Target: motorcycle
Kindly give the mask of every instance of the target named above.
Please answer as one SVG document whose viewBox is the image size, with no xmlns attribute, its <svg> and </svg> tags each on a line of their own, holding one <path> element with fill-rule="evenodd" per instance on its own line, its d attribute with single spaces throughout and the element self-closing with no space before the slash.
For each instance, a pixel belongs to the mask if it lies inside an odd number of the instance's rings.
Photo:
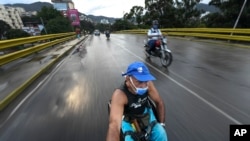
<svg viewBox="0 0 250 141">
<path fill-rule="evenodd" d="M 140 123 L 141 125 L 140 120 L 136 119 L 131 120 L 131 123 L 130 123 L 134 130 L 135 131 L 130 133 L 130 134 L 134 140 L 139 141 L 147 141 L 149 140 L 149 136 L 152 129 L 152 128 L 158 121 L 159 123 L 159 119 L 156 113 L 157 113 L 156 110 L 156 106 L 154 102 L 148 97 L 148 103 L 152 109 L 157 121 L 157 122 L 152 123 L 148 126 L 150 126 L 152 127 L 148 129 L 150 130 L 146 130 L 142 128 L 141 129 Z M 121 128 L 120 131 L 120 141 L 124 141 L 125 140 L 125 136 Z M 108 103 L 108 113 L 110 114 L 111 103 L 111 99 Z M 124 118 L 125 118 L 124 114 L 123 117 Z"/>
<path fill-rule="evenodd" d="M 171 50 L 168 49 L 167 44 L 167 38 L 165 37 L 161 37 L 160 39 L 156 41 L 155 47 L 152 52 L 151 50 L 151 55 L 148 54 L 147 51 L 148 49 L 149 51 L 149 46 L 147 41 L 145 39 L 144 42 L 145 45 L 143 46 L 147 49 L 145 49 L 146 56 L 149 60 L 150 58 L 150 56 L 156 57 L 159 57 L 161 62 L 162 66 L 167 68 L 167 67 L 171 65 L 173 58 L 171 51 Z"/>
<path fill-rule="evenodd" d="M 110 33 L 106 33 L 106 37 L 108 41 L 110 37 Z"/>
</svg>

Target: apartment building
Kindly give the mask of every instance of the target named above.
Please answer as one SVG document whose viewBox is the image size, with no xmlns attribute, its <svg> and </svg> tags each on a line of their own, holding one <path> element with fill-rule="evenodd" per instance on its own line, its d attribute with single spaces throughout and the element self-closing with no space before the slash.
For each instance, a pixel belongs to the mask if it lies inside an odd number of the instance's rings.
<svg viewBox="0 0 250 141">
<path fill-rule="evenodd" d="M 10 28 L 17 29 L 22 29 L 23 25 L 20 15 L 20 11 L 23 11 L 19 9 L 21 8 L 15 8 L 2 5 L 0 5 L 0 20 L 2 20 L 9 24 L 12 27 Z"/>
</svg>

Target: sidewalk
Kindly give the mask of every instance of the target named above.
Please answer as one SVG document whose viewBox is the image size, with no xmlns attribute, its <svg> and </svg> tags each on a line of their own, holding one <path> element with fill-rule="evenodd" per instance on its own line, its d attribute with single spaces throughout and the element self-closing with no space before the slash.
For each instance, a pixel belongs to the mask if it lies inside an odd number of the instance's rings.
<svg viewBox="0 0 250 141">
<path fill-rule="evenodd" d="M 60 44 L 48 49 L 42 51 L 37 54 L 34 54 L 30 56 L 14 61 L 8 64 L 4 65 L 0 67 L 0 111 L 12 101 L 17 96 L 31 83 L 40 75 L 47 69 L 51 66 L 65 53 L 70 50 L 78 44 L 88 36 L 83 36 L 79 39 L 74 39 L 63 44 Z"/>
</svg>

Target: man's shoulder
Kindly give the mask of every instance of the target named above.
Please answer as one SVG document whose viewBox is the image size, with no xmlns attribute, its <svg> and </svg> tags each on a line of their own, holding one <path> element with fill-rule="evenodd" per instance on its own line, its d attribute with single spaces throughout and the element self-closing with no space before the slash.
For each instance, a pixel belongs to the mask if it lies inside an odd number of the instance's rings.
<svg viewBox="0 0 250 141">
<path fill-rule="evenodd" d="M 113 93 L 113 95 L 117 95 L 117 97 L 121 97 L 126 96 L 126 95 L 123 89 L 119 88 L 116 88 Z"/>
<path fill-rule="evenodd" d="M 112 100 L 117 101 L 121 101 L 118 103 L 124 103 L 124 106 L 126 102 L 127 104 L 127 97 L 124 91 L 119 88 L 115 89 L 115 91 L 113 93 Z"/>
</svg>

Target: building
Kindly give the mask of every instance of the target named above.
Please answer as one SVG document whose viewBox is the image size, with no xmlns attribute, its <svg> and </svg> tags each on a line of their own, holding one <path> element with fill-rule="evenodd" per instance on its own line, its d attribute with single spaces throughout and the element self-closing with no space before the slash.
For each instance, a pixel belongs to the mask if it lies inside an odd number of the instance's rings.
<svg viewBox="0 0 250 141">
<path fill-rule="evenodd" d="M 101 19 L 100 23 L 105 24 L 110 24 L 108 20 L 106 19 Z"/>
<path fill-rule="evenodd" d="M 79 27 L 80 25 L 80 20 L 79 13 L 77 9 L 68 9 L 67 12 L 67 16 L 71 22 L 71 25 L 75 27 Z"/>
<path fill-rule="evenodd" d="M 85 15 L 84 14 L 80 14 L 79 19 L 80 17 L 80 21 L 88 21 L 93 23 L 93 20 L 89 18 Z"/>
<path fill-rule="evenodd" d="M 69 18 L 70 22 L 71 20 L 71 25 L 74 27 L 79 27 L 80 25 L 80 16 L 78 10 L 76 9 L 75 8 L 74 4 L 72 0 L 52 0 L 50 1 L 54 3 L 53 4 L 54 8 L 61 12 L 65 17 Z"/>
<path fill-rule="evenodd" d="M 23 23 L 20 16 L 20 12 L 22 8 L 18 8 L 10 7 L 2 5 L 0 5 L 0 20 L 2 20 L 6 22 L 8 24 L 9 24 L 12 29 L 22 29 L 23 25 Z"/>
<path fill-rule="evenodd" d="M 28 33 L 33 36 L 40 35 L 41 35 L 41 31 L 43 28 L 43 26 L 41 25 L 38 25 L 34 26 L 27 26 L 22 28 L 22 30 Z"/>
<path fill-rule="evenodd" d="M 72 0 L 51 0 L 51 1 L 53 4 L 54 8 L 58 10 L 59 11 L 67 11 L 69 9 L 75 9 L 75 8 L 74 4 Z"/>
</svg>

